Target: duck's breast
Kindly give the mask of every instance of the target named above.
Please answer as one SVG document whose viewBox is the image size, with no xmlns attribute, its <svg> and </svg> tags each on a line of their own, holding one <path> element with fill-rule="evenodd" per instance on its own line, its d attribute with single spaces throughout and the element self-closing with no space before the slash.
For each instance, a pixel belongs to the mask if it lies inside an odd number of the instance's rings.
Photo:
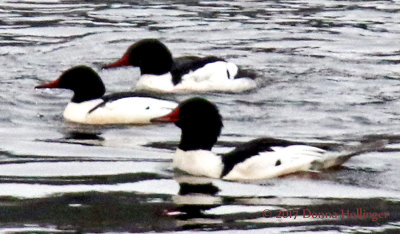
<svg viewBox="0 0 400 234">
<path fill-rule="evenodd" d="M 173 167 L 179 169 L 193 175 L 200 176 L 204 176 L 214 178 L 220 178 L 222 170 L 222 162 L 220 156 L 217 155 L 207 150 L 197 150 L 185 151 L 177 149 L 173 159 Z"/>
<path fill-rule="evenodd" d="M 172 77 L 170 73 L 165 73 L 167 74 L 159 75 L 150 75 L 148 74 L 142 75 L 136 85 L 136 89 L 139 90 L 146 90 L 161 93 L 166 93 L 173 92 L 174 90 L 174 85 L 172 82 Z"/>
</svg>

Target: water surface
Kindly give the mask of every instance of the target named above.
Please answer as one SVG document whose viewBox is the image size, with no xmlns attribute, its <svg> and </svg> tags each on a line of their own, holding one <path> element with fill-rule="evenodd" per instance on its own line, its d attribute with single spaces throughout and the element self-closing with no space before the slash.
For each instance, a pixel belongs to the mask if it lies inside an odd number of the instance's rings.
<svg viewBox="0 0 400 234">
<path fill-rule="evenodd" d="M 399 3 L 395 1 L 136 1 L 7 1 L 0 2 L 0 65 L 2 69 L 0 83 L 0 231 L 5 232 L 111 232 L 209 230 L 228 231 L 250 229 L 271 233 L 325 231 L 336 232 L 397 232 L 400 224 L 399 155 L 400 143 L 400 40 Z M 341 144 L 356 144 L 361 141 L 388 140 L 388 146 L 379 152 L 366 153 L 352 159 L 341 168 L 320 173 L 309 173 L 253 183 L 238 183 L 215 180 L 201 180 L 209 194 L 195 192 L 181 183 L 194 179 L 172 171 L 171 158 L 180 133 L 173 125 L 135 126 L 88 126 L 64 122 L 62 112 L 72 93 L 64 90 L 34 90 L 34 86 L 57 78 L 61 72 L 75 65 L 84 64 L 95 68 L 103 78 L 109 93 L 133 89 L 140 72 L 133 68 L 104 71 L 100 70 L 101 65 L 119 58 L 129 45 L 143 38 L 157 38 L 165 42 L 175 56 L 194 55 L 218 55 L 258 73 L 259 89 L 241 94 L 214 93 L 198 94 L 216 103 L 224 117 L 224 130 L 215 151 L 222 152 L 229 150 L 236 143 L 259 137 L 267 136 L 309 142 L 329 142 Z M 316 213 L 355 211 L 362 208 L 366 212 L 389 213 L 388 217 L 373 221 L 369 218 L 332 218 L 294 217 L 278 218 L 280 211 L 301 211 L 306 209 Z M 272 218 L 262 217 L 265 209 L 272 211 Z M 193 94 L 175 96 L 179 100 L 184 100 Z"/>
</svg>

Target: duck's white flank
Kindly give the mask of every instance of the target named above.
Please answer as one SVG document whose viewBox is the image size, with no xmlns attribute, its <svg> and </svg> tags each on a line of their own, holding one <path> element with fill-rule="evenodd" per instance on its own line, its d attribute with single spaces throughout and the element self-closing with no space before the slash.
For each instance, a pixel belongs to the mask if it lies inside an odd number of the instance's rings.
<svg viewBox="0 0 400 234">
<path fill-rule="evenodd" d="M 177 103 L 171 101 L 163 100 L 147 97 L 126 97 L 128 98 L 123 98 L 113 101 L 107 102 L 105 105 L 98 107 L 91 112 L 90 111 L 104 101 L 101 99 L 97 99 L 79 103 L 70 102 L 67 106 L 64 112 L 64 118 L 69 121 L 81 123 L 94 124 L 149 124 L 151 118 L 159 117 L 167 114 L 177 107 Z"/>
<path fill-rule="evenodd" d="M 272 147 L 273 151 L 262 152 L 243 161 L 235 165 L 231 171 L 221 179 L 230 180 L 248 180 L 272 178 L 303 171 L 307 171 L 325 168 L 332 165 L 324 162 L 332 161 L 340 155 L 337 153 L 330 153 L 317 147 L 302 145 L 294 145 L 285 147 Z M 174 157 L 173 162 L 174 167 L 193 175 L 204 176 L 215 178 L 220 178 L 223 168 L 222 157 L 215 154 L 210 151 L 205 150 L 183 151 L 178 149 Z M 316 169 L 315 165 L 320 165 Z"/>
<path fill-rule="evenodd" d="M 207 91 L 216 91 L 239 92 L 256 88 L 256 82 L 249 78 L 240 78 L 234 79 L 238 71 L 238 67 L 232 63 L 221 61 L 210 63 L 194 71 L 192 71 L 182 77 L 182 81 L 175 86 L 172 82 L 172 77 L 170 73 L 167 73 L 163 75 L 142 75 L 135 87 L 139 90 L 150 90 L 156 92 L 175 92 L 198 91 L 202 92 Z"/>
<path fill-rule="evenodd" d="M 325 159 L 325 155 L 326 151 L 315 147 L 303 145 L 291 145 L 293 146 L 281 147 L 273 147 L 273 151 L 263 152 L 256 156 L 251 157 L 236 165 L 223 179 L 230 180 L 243 180 L 266 179 L 285 175 L 303 171 L 308 171 L 313 168 L 313 164 L 321 162 L 322 163 Z"/>
</svg>

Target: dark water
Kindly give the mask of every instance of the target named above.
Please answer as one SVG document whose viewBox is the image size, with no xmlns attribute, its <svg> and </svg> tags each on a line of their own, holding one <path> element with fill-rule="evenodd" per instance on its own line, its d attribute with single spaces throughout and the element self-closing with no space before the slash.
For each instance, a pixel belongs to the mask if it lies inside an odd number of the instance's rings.
<svg viewBox="0 0 400 234">
<path fill-rule="evenodd" d="M 291 232 L 397 232 L 400 227 L 400 158 L 400 3 L 396 1 L 132 1 L 16 1 L 5 1 L 0 3 L 0 159 L 0 232 L 112 232 L 210 230 L 229 231 L 246 229 L 268 233 Z M 33 90 L 35 85 L 57 78 L 61 72 L 75 65 L 86 64 L 99 70 L 109 92 L 125 91 L 134 86 L 140 72 L 132 68 L 101 72 L 100 66 L 119 57 L 132 42 L 149 37 L 162 39 L 176 56 L 191 55 L 218 55 L 258 73 L 259 89 L 244 94 L 201 94 L 220 106 L 225 125 L 216 152 L 228 151 L 233 142 L 240 142 L 259 137 L 268 136 L 295 140 L 356 144 L 363 140 L 382 139 L 390 142 L 384 150 L 361 155 L 352 159 L 341 168 L 320 173 L 310 173 L 254 183 L 237 183 L 214 180 L 203 181 L 209 193 L 192 193 L 197 189 L 179 184 L 189 179 L 172 171 L 171 158 L 180 131 L 173 126 L 118 126 L 96 127 L 66 123 L 62 117 L 62 111 L 72 94 L 67 91 Z M 342 213 L 356 213 L 357 209 L 367 213 L 381 214 L 383 218 L 348 217 Z M 265 209 L 271 210 L 271 218 L 262 217 Z M 192 95 L 183 95 L 176 98 L 182 100 Z M 320 215 L 337 213 L 337 217 Z"/>
</svg>

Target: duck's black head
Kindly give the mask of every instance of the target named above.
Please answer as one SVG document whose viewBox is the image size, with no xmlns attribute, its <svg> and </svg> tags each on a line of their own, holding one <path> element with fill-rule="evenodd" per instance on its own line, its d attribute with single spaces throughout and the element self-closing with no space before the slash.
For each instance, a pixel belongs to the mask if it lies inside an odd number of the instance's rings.
<svg viewBox="0 0 400 234">
<path fill-rule="evenodd" d="M 183 102 L 171 113 L 165 116 L 153 119 L 152 122 L 174 122 L 182 131 L 181 140 L 179 146 L 180 149 L 185 151 L 192 150 L 210 150 L 216 142 L 221 132 L 222 126 L 223 128 L 222 118 L 216 106 L 207 100 L 202 98 L 192 98 Z"/>
<path fill-rule="evenodd" d="M 173 65 L 173 59 L 171 53 L 167 47 L 163 43 L 156 39 L 143 39 L 131 45 L 121 59 L 111 64 L 103 66 L 104 69 L 126 66 L 130 66 L 139 67 L 142 75 L 144 74 L 161 75 L 170 72 Z"/>
<path fill-rule="evenodd" d="M 99 98 L 103 96 L 105 92 L 105 87 L 100 77 L 94 70 L 89 67 L 85 66 L 75 66 L 62 73 L 62 75 L 56 80 L 52 82 L 34 87 L 37 88 L 58 88 L 69 89 L 73 91 L 74 95 L 71 101 L 77 103 L 94 99 Z"/>
</svg>

